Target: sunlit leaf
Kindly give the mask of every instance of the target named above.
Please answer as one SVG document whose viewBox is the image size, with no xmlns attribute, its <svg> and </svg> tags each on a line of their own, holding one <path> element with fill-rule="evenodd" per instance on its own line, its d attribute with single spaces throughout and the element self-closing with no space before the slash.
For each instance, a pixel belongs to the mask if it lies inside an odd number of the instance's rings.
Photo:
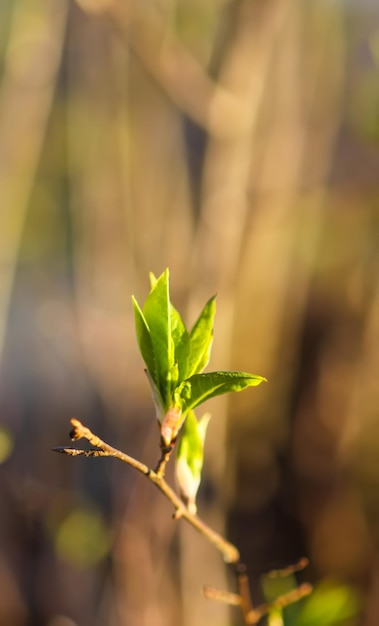
<svg viewBox="0 0 379 626">
<path fill-rule="evenodd" d="M 172 305 L 170 305 L 171 327 L 171 333 L 174 345 L 174 362 L 177 369 L 177 379 L 172 381 L 175 385 L 183 381 L 187 375 L 188 367 L 188 362 L 190 347 L 190 339 L 187 330 L 179 313 Z"/>
<path fill-rule="evenodd" d="M 157 279 L 152 280 L 153 285 L 151 291 L 146 299 L 142 310 L 149 329 L 154 354 L 155 372 L 148 368 L 156 386 L 159 390 L 165 407 L 169 407 L 171 392 L 171 381 L 174 364 L 174 346 L 171 331 L 171 316 L 169 296 L 169 273 L 167 268 L 164 273 Z"/>
<path fill-rule="evenodd" d="M 201 373 L 209 360 L 213 334 L 213 325 L 216 306 L 214 296 L 206 304 L 189 335 L 179 313 L 171 303 L 169 291 L 169 272 L 167 268 L 158 278 L 150 274 L 151 289 L 141 309 L 133 297 L 138 344 L 146 365 L 160 424 L 165 423 L 165 442 L 171 433 L 174 441 L 187 413 L 206 400 L 218 395 L 234 391 L 240 391 L 250 386 L 259 385 L 265 378 L 241 372 L 221 372 Z M 173 429 L 172 424 L 174 413 L 177 417 Z"/>
<path fill-rule="evenodd" d="M 213 296 L 206 304 L 190 333 L 190 346 L 187 370 L 187 377 L 199 373 L 205 368 L 209 361 L 211 348 L 213 337 L 213 327 L 216 308 L 215 296 Z"/>
<path fill-rule="evenodd" d="M 226 371 L 219 371 L 207 373 L 197 374 L 190 377 L 186 382 L 190 387 L 190 391 L 187 398 L 183 398 L 183 412 L 187 412 L 210 398 L 230 392 L 239 392 L 251 386 L 256 386 L 267 380 L 263 377 L 249 374 L 244 372 Z"/>
<path fill-rule="evenodd" d="M 134 311 L 135 323 L 137 339 L 140 351 L 151 377 L 153 381 L 157 384 L 157 374 L 153 346 L 149 328 L 143 313 L 136 300 L 133 295 L 132 300 Z"/>
</svg>

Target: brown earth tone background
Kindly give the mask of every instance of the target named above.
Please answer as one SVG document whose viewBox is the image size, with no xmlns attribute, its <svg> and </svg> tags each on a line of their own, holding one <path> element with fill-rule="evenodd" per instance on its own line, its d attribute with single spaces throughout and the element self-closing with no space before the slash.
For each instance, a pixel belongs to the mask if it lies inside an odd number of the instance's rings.
<svg viewBox="0 0 379 626">
<path fill-rule="evenodd" d="M 135 339 L 130 294 L 142 301 L 148 291 L 148 272 L 170 267 L 172 300 L 190 326 L 207 299 L 216 291 L 218 308 L 211 369 L 240 369 L 268 377 L 268 384 L 206 406 L 213 414 L 207 441 L 204 477 L 199 498 L 199 514 L 238 545 L 250 571 L 254 601 L 263 601 L 261 574 L 308 556 L 311 565 L 298 579 L 343 586 L 360 598 L 361 610 L 341 624 L 375 626 L 379 623 L 379 9 L 376 2 L 317 0 L 86 0 L 2 0 L 0 7 L 0 626 L 237 626 L 238 614 L 201 597 L 202 584 L 233 588 L 218 554 L 188 527 L 171 519 L 172 510 L 151 485 L 129 468 L 109 459 L 73 459 L 52 454 L 51 447 L 68 444 L 69 418 L 75 416 L 108 442 L 154 466 L 160 451 L 154 412 Z"/>
</svg>

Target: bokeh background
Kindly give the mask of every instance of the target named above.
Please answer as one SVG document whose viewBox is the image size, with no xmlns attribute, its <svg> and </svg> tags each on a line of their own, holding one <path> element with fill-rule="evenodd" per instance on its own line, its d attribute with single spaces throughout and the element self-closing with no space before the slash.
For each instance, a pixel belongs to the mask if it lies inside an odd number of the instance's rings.
<svg viewBox="0 0 379 626">
<path fill-rule="evenodd" d="M 170 267 L 172 300 L 190 326 L 210 294 L 219 294 L 211 369 L 240 369 L 268 377 L 269 384 L 208 404 L 213 415 L 207 439 L 204 478 L 199 497 L 200 515 L 238 545 L 250 571 L 253 599 L 259 603 L 269 596 L 261 574 L 308 556 L 311 566 L 298 578 L 314 582 L 318 601 L 287 614 L 285 626 L 375 625 L 379 624 L 379 7 L 375 0 L 84 0 L 1 0 L 0 17 L 0 626 L 238 626 L 239 614 L 200 596 L 201 585 L 234 588 L 219 555 L 183 522 L 172 522 L 170 506 L 146 479 L 115 460 L 70 458 L 52 454 L 51 447 L 68 444 L 69 418 L 75 416 L 110 443 L 154 466 L 159 455 L 159 438 L 149 391 L 136 345 L 130 297 L 143 301 L 148 291 L 148 272 Z"/>
</svg>

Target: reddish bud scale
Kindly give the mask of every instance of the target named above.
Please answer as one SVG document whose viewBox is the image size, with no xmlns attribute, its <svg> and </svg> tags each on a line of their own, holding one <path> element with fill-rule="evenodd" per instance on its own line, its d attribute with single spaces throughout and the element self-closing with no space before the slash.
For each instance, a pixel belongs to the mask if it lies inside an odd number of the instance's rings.
<svg viewBox="0 0 379 626">
<path fill-rule="evenodd" d="M 180 407 L 172 407 L 167 411 L 161 424 L 160 430 L 162 438 L 166 446 L 168 446 L 175 441 L 181 424 L 181 418 L 182 412 Z"/>
</svg>

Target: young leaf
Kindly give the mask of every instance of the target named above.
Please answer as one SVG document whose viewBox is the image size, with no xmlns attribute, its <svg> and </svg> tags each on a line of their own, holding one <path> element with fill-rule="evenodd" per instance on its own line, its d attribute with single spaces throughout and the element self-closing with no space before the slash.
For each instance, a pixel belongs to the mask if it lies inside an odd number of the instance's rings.
<svg viewBox="0 0 379 626">
<path fill-rule="evenodd" d="M 191 513 L 196 513 L 196 496 L 201 480 L 201 474 L 203 463 L 203 451 L 206 432 L 210 417 L 209 413 L 204 414 L 201 420 L 197 421 L 194 412 L 190 410 L 185 421 L 182 434 L 178 448 L 175 471 L 179 489 L 182 498 L 188 507 Z"/>
<path fill-rule="evenodd" d="M 152 379 L 152 380 L 156 381 L 157 377 L 156 367 L 152 341 L 149 328 L 146 320 L 134 296 L 132 296 L 132 300 L 134 311 L 135 323 L 137 339 L 140 351 Z"/>
<path fill-rule="evenodd" d="M 153 285 L 143 307 L 143 314 L 146 320 L 150 333 L 155 360 L 156 372 L 156 377 L 154 381 L 160 392 L 165 408 L 168 409 L 170 404 L 171 390 L 171 381 L 174 365 L 174 346 L 171 334 L 171 316 L 169 296 L 169 273 L 167 268 L 165 271 L 156 281 L 152 280 Z"/>
<path fill-rule="evenodd" d="M 153 398 L 154 404 L 156 411 L 157 418 L 160 425 L 166 410 L 160 391 L 157 386 L 151 375 L 150 371 L 147 369 L 145 370 L 149 382 Z"/>
<path fill-rule="evenodd" d="M 187 375 L 187 366 L 190 347 L 189 335 L 178 311 L 170 304 L 171 326 L 171 334 L 174 345 L 174 361 L 177 368 L 177 377 L 172 388 L 184 380 Z"/>
<path fill-rule="evenodd" d="M 216 307 L 215 296 L 213 296 L 206 304 L 191 331 L 189 339 L 190 345 L 187 369 L 187 377 L 201 372 L 206 366 L 209 360 L 213 336 L 213 326 Z"/>
<path fill-rule="evenodd" d="M 149 272 L 149 277 L 151 290 L 154 287 L 157 281 L 157 279 L 154 273 L 153 272 Z"/>
<path fill-rule="evenodd" d="M 256 386 L 267 380 L 264 377 L 252 375 L 244 372 L 224 371 L 211 372 L 200 374 L 195 374 L 184 382 L 190 385 L 190 394 L 186 390 L 187 397 L 182 397 L 182 405 L 183 413 L 186 413 L 205 401 L 215 396 L 230 392 L 238 392 L 250 386 Z"/>
</svg>

